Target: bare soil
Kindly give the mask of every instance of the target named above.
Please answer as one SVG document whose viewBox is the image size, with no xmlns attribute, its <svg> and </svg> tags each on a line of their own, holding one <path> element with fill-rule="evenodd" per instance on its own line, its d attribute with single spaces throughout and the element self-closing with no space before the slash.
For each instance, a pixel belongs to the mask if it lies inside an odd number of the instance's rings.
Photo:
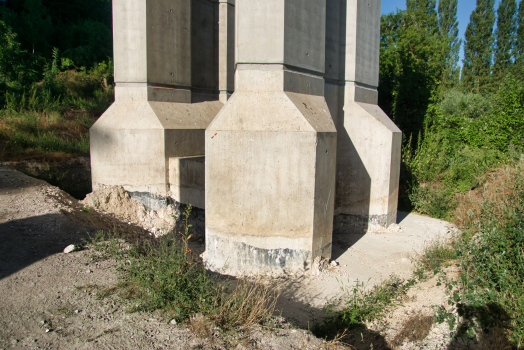
<svg viewBox="0 0 524 350">
<path fill-rule="evenodd" d="M 313 336 L 307 329 L 324 314 L 321 306 L 305 301 L 304 296 L 329 294 L 322 285 L 327 277 L 336 280 L 346 273 L 340 268 L 326 267 L 321 276 L 291 276 L 277 306 L 282 317 L 276 317 L 274 326 L 254 328 L 226 334 L 195 321 L 187 324 L 173 324 L 160 313 L 129 312 L 132 305 L 113 292 L 118 280 L 115 261 L 94 259 L 91 250 L 63 254 L 63 249 L 71 244 L 80 244 L 101 229 L 126 232 L 125 239 L 130 242 L 145 239 L 154 239 L 155 235 L 174 229 L 171 212 L 150 212 L 117 189 L 91 195 L 84 201 L 79 201 L 57 188 L 8 167 L 0 166 L 0 349 L 161 349 L 165 348 L 186 349 L 333 349 L 340 348 L 363 349 L 454 349 L 446 325 L 434 325 L 432 306 L 446 304 L 446 296 L 443 287 L 436 287 L 436 279 L 431 279 L 412 288 L 406 297 L 380 319 L 350 332 L 348 344 L 328 343 Z M 197 234 L 192 249 L 199 253 L 204 251 L 204 237 Z M 97 209 L 88 209 L 87 204 Z"/>
<path fill-rule="evenodd" d="M 0 316 L 0 349 L 162 349 L 166 348 L 183 349 L 327 349 L 328 344 L 316 338 L 308 331 L 295 328 L 289 324 L 279 320 L 273 329 L 259 327 L 230 334 L 223 334 L 215 328 L 203 339 L 190 330 L 189 324 L 173 325 L 159 313 L 127 312 L 132 305 L 122 300 L 115 294 L 101 298 L 102 294 L 109 295 L 119 279 L 115 261 L 92 259 L 92 253 L 88 250 L 66 254 L 61 251 L 70 244 L 81 244 L 100 229 L 111 229 L 126 230 L 128 241 L 151 238 L 150 232 L 131 222 L 123 221 L 111 213 L 86 212 L 84 205 L 67 194 L 43 181 L 32 178 L 12 169 L 0 165 Z"/>
</svg>

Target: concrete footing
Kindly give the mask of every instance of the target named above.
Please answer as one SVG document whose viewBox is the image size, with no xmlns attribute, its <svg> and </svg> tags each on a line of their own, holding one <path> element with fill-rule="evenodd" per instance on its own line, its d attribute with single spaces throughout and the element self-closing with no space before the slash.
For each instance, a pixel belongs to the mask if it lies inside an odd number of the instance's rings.
<svg viewBox="0 0 524 350">
<path fill-rule="evenodd" d="M 336 130 L 323 95 L 325 1 L 272 0 L 264 1 L 236 0 L 238 30 L 237 43 L 237 64 L 235 92 L 206 131 L 206 268 L 231 275 L 269 270 L 276 272 L 285 270 L 308 269 L 316 257 L 330 258 L 336 159 Z"/>
<path fill-rule="evenodd" d="M 396 222 L 402 134 L 398 128 L 378 106 L 378 91 L 380 24 L 380 1 L 370 0 L 334 0 L 328 2 L 327 11 L 325 95 L 338 132 L 336 196 L 335 203 L 335 231 L 345 230 L 347 224 L 371 227 L 376 226 L 387 227 Z"/>
</svg>

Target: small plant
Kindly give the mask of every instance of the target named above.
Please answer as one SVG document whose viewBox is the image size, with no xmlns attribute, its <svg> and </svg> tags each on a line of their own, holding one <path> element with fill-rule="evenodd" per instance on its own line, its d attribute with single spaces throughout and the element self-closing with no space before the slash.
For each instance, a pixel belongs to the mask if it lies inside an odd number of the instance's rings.
<svg viewBox="0 0 524 350">
<path fill-rule="evenodd" d="M 135 311 L 144 310 L 151 311 L 161 309 L 172 318 L 178 321 L 187 319 L 192 315 L 197 313 L 208 314 L 218 302 L 218 288 L 207 275 L 204 267 L 196 264 L 192 258 L 192 252 L 188 245 L 188 241 L 191 237 L 190 231 L 191 225 L 187 224 L 191 209 L 189 205 L 184 214 L 185 227 L 179 240 L 176 236 L 158 238 L 157 242 L 146 241 L 133 247 L 128 253 L 129 266 L 124 265 L 125 280 L 127 284 L 125 295 L 129 298 L 136 299 Z"/>
<path fill-rule="evenodd" d="M 429 241 L 425 248 L 423 253 L 419 261 L 423 269 L 428 270 L 433 270 L 436 274 L 440 271 L 442 267 L 447 267 L 449 264 L 449 262 L 456 258 L 456 249 L 452 243 L 443 241 L 443 239 L 434 239 L 436 240 Z"/>
<path fill-rule="evenodd" d="M 269 281 L 260 280 L 253 281 L 242 280 L 231 293 L 226 293 L 226 290 L 222 290 L 220 302 L 212 313 L 211 317 L 214 322 L 224 330 L 230 330 L 237 327 L 244 328 L 259 324 L 265 324 L 270 321 L 274 311 L 276 303 L 280 294 L 281 287 Z"/>
<path fill-rule="evenodd" d="M 356 281 L 354 287 L 350 287 L 342 286 L 341 288 L 347 297 L 340 299 L 338 305 L 329 305 L 326 309 L 327 316 L 322 324 L 318 324 L 313 328 L 313 332 L 316 336 L 334 339 L 338 337 L 349 329 L 363 327 L 364 322 L 371 321 L 382 315 L 390 306 L 401 302 L 403 297 L 407 291 L 417 280 L 411 278 L 408 282 L 401 281 L 398 277 L 392 276 L 390 278 L 379 285 L 374 286 L 368 291 L 364 282 Z M 342 309 L 338 308 L 342 304 Z"/>
</svg>

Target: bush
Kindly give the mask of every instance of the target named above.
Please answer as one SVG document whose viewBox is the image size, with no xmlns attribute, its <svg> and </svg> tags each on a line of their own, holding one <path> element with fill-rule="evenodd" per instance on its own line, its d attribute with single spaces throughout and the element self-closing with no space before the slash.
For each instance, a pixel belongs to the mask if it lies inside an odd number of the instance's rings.
<svg viewBox="0 0 524 350">
<path fill-rule="evenodd" d="M 521 151 L 524 146 L 522 131 L 524 127 L 524 83 L 508 77 L 504 86 L 497 95 L 490 97 L 477 94 L 466 94 L 456 90 L 446 92 L 441 99 L 430 106 L 427 112 L 425 130 L 413 150 L 408 142 L 403 153 L 403 167 L 410 178 L 409 182 L 403 186 L 407 189 L 412 208 L 422 213 L 441 218 L 451 218 L 457 203 L 456 198 L 457 194 L 463 194 L 481 185 L 481 177 L 487 172 L 510 162 L 513 153 Z"/>
<path fill-rule="evenodd" d="M 462 274 L 459 279 L 448 284 L 448 290 L 451 296 L 450 303 L 461 319 L 456 319 L 451 312 L 445 313 L 441 310 L 437 310 L 438 317 L 441 321 L 448 320 L 452 330 L 456 331 L 457 335 L 466 334 L 471 337 L 480 336 L 496 328 L 506 329 L 513 346 L 520 348 L 524 345 L 524 295 L 522 291 L 524 279 L 524 156 L 517 166 L 494 174 L 480 193 L 483 199 L 477 206 L 473 206 L 468 212 L 468 218 L 459 218 L 464 233 L 457 250 Z"/>
</svg>

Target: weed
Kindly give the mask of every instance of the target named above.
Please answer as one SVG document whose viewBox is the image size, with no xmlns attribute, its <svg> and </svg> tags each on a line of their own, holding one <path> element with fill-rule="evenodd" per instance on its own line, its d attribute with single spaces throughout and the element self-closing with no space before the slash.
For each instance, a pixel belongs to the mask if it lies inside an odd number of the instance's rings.
<svg viewBox="0 0 524 350">
<path fill-rule="evenodd" d="M 418 262 L 421 266 L 423 270 L 433 270 L 436 274 L 441 268 L 449 265 L 449 262 L 456 258 L 456 248 L 452 242 L 447 242 L 442 239 L 437 239 L 431 241 L 425 246 L 424 251 L 420 258 Z"/>
<path fill-rule="evenodd" d="M 123 240 L 119 238 L 116 232 L 111 233 L 103 231 L 97 231 L 94 236 L 88 235 L 89 239 L 82 244 L 91 246 L 91 248 L 89 252 L 91 260 L 95 262 L 107 260 L 113 258 L 124 258 L 125 256 L 123 252 L 127 251 L 129 247 Z"/>
<path fill-rule="evenodd" d="M 475 212 L 471 211 L 468 220 L 463 225 L 464 232 L 457 246 L 458 267 L 463 271 L 458 280 L 447 281 L 443 272 L 441 283 L 445 283 L 450 298 L 448 302 L 450 309 L 439 307 L 435 310 L 436 320 L 440 322 L 447 322 L 457 338 L 464 335 L 470 338 L 483 338 L 494 329 L 506 329 L 512 346 L 519 348 L 524 345 L 524 300 L 522 288 L 524 281 L 524 157 L 515 168 L 499 174 L 500 178 L 492 178 L 492 183 L 485 186 L 479 196 L 482 200 L 477 204 Z"/>
<path fill-rule="evenodd" d="M 430 332 L 432 326 L 435 322 L 433 316 L 425 316 L 418 314 L 411 317 L 407 320 L 404 323 L 401 330 L 395 337 L 391 342 L 394 347 L 400 346 L 404 341 L 406 339 L 411 342 L 418 342 L 424 340 Z"/>
<path fill-rule="evenodd" d="M 407 290 L 416 282 L 415 278 L 405 282 L 392 275 L 390 279 L 383 282 L 379 285 L 374 286 L 368 290 L 364 282 L 356 281 L 354 287 L 341 287 L 346 296 L 345 298 L 339 300 L 338 304 L 326 306 L 326 318 L 322 324 L 318 324 L 313 328 L 313 332 L 316 336 L 333 339 L 339 337 L 347 330 L 353 328 L 362 327 L 364 322 L 373 320 L 380 316 L 392 305 L 400 303 Z"/>
<path fill-rule="evenodd" d="M 280 294 L 281 287 L 272 282 L 261 280 L 252 281 L 242 280 L 230 294 L 222 289 L 220 301 L 211 316 L 213 321 L 224 330 L 230 330 L 237 327 L 244 328 L 257 324 L 264 324 L 270 321 L 274 311 L 277 300 Z"/>
<path fill-rule="evenodd" d="M 208 314 L 218 301 L 217 287 L 207 275 L 204 267 L 193 262 L 192 253 L 188 245 L 188 241 L 191 237 L 190 232 L 191 225 L 187 223 L 191 210 L 190 205 L 184 213 L 185 228 L 179 239 L 175 236 L 162 237 L 155 241 L 145 241 L 132 247 L 127 253 L 129 265 L 124 265 L 123 270 L 125 274 L 126 290 L 123 295 L 128 298 L 133 298 L 136 302 L 134 311 L 145 310 L 150 311 L 160 309 L 164 310 L 170 317 L 178 320 L 183 320 L 196 313 Z"/>
</svg>

